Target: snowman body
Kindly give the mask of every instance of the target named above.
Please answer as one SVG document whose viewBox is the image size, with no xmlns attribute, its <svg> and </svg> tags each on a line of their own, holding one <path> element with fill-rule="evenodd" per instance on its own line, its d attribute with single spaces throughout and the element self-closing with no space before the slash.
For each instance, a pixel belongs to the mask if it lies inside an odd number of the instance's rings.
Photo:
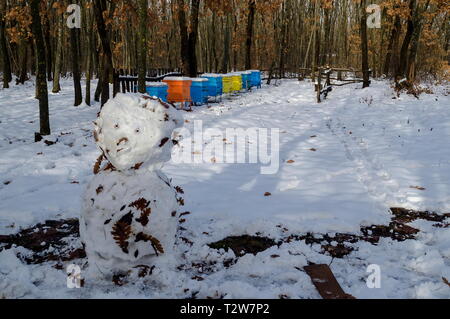
<svg viewBox="0 0 450 319">
<path fill-rule="evenodd" d="M 176 142 L 172 138 L 173 130 L 182 125 L 182 119 L 176 110 L 169 105 L 160 101 L 131 95 L 118 94 L 115 98 L 105 104 L 95 124 L 94 137 L 102 153 L 94 169 L 96 174 L 87 186 L 83 199 L 83 209 L 80 221 L 80 234 L 90 265 L 94 265 L 104 275 L 128 270 L 135 266 L 146 262 L 151 258 L 164 254 L 171 250 L 174 243 L 177 224 L 177 209 L 182 201 L 168 179 L 160 170 L 163 164 L 170 159 L 171 149 Z M 100 166 L 106 160 L 106 165 Z"/>
</svg>

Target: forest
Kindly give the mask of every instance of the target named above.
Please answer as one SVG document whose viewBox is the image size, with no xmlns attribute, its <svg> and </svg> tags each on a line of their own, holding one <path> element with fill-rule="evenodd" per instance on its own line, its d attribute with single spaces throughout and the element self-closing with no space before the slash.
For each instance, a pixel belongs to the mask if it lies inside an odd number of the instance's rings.
<svg viewBox="0 0 450 319">
<path fill-rule="evenodd" d="M 139 74 L 139 92 L 145 92 L 145 74 L 154 69 L 182 69 L 184 74 L 194 77 L 199 73 L 216 72 L 257 68 L 268 72 L 273 76 L 282 78 L 288 73 L 297 73 L 300 68 L 314 69 L 319 66 L 329 66 L 371 71 L 371 77 L 385 77 L 398 80 L 406 78 L 411 82 L 423 80 L 439 80 L 448 75 L 450 31 L 448 20 L 450 4 L 447 0 L 287 0 L 158 0 L 110 1 L 104 0 L 46 1 L 2 0 L 0 10 L 0 49 L 4 88 L 13 78 L 18 83 L 24 83 L 42 67 L 54 93 L 60 91 L 59 78 L 72 75 L 76 92 L 74 104 L 79 105 L 83 98 L 89 105 L 92 98 L 99 101 L 103 86 L 113 82 L 114 71 L 123 70 Z M 100 78 L 94 97 L 90 96 L 89 89 L 83 94 L 79 83 L 83 76 L 88 88 L 92 78 Z M 367 29 L 366 20 L 372 13 L 380 15 L 379 25 Z M 40 26 L 31 22 L 40 19 Z M 107 101 L 107 92 L 102 102 Z M 368 5 L 379 5 L 375 9 Z"/>
</svg>

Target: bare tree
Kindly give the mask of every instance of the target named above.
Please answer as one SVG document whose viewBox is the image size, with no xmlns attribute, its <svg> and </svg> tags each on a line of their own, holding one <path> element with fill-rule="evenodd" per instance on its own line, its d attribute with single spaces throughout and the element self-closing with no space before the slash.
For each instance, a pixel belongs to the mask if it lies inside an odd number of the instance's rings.
<svg viewBox="0 0 450 319">
<path fill-rule="evenodd" d="M 3 88 L 9 88 L 9 83 L 12 79 L 10 60 L 10 56 L 8 51 L 5 30 L 5 20 L 4 18 L 6 10 L 6 1 L 1 1 L 0 4 L 0 51 L 3 58 L 2 62 L 3 66 Z"/>
<path fill-rule="evenodd" d="M 40 13 L 40 0 L 31 0 L 32 32 L 36 48 L 37 62 L 37 70 L 36 83 L 39 102 L 40 124 L 40 130 L 39 134 L 42 136 L 49 135 L 50 132 L 48 97 L 46 74 L 46 68 L 45 45 L 43 37 Z"/>
<path fill-rule="evenodd" d="M 370 83 L 369 75 L 370 75 L 369 71 L 368 56 L 368 48 L 367 27 L 367 23 L 366 4 L 366 0 L 361 0 L 361 14 L 360 23 L 361 45 L 362 61 L 363 83 L 363 88 L 369 87 Z"/>
<path fill-rule="evenodd" d="M 147 67 L 146 69 L 147 42 L 147 36 L 146 38 L 147 30 L 147 18 L 148 0 L 139 0 L 139 28 L 138 51 L 138 90 L 141 94 L 146 92 L 146 84 L 145 80 Z"/>
</svg>

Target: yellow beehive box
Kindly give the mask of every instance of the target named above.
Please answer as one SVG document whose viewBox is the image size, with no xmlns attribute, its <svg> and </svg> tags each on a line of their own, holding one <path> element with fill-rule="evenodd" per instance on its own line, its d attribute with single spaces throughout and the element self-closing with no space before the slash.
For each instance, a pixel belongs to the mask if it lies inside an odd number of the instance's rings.
<svg viewBox="0 0 450 319">
<path fill-rule="evenodd" d="M 236 73 L 232 73 L 231 75 L 232 83 L 232 90 L 233 92 L 237 92 L 242 90 L 242 77 L 241 75 Z"/>
<path fill-rule="evenodd" d="M 229 93 L 231 93 L 233 89 L 233 83 L 231 75 L 227 74 L 225 74 L 222 79 L 223 83 L 223 92 L 224 94 Z"/>
</svg>

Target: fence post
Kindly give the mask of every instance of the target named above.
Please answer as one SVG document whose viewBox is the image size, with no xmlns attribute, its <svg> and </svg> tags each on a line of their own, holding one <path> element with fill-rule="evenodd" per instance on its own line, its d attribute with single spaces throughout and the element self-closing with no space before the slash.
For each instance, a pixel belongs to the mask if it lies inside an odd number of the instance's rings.
<svg viewBox="0 0 450 319">
<path fill-rule="evenodd" d="M 326 74 L 326 85 L 329 86 L 331 85 L 330 77 L 331 75 L 331 70 L 329 69 L 327 69 Z"/>
<path fill-rule="evenodd" d="M 317 103 L 320 103 L 321 101 L 321 70 L 322 69 L 318 68 L 317 86 Z"/>
<path fill-rule="evenodd" d="M 119 78 L 118 71 L 116 69 L 113 69 L 113 97 L 115 97 L 118 92 L 119 94 L 120 88 Z"/>
</svg>

